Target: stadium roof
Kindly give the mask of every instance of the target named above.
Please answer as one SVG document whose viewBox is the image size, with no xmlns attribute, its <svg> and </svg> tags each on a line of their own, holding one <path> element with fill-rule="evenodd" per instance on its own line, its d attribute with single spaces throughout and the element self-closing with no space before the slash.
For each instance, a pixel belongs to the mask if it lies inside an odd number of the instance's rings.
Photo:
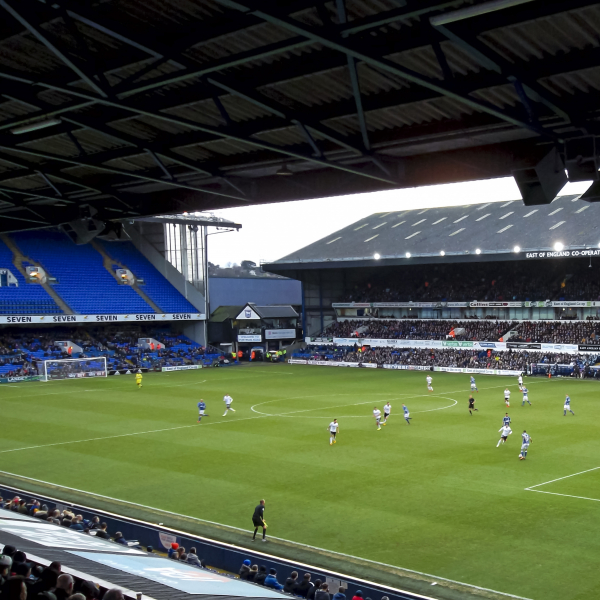
<svg viewBox="0 0 600 600">
<path fill-rule="evenodd" d="M 88 215 L 92 207 L 98 219 L 111 220 L 343 194 L 509 175 L 513 169 L 532 167 L 554 147 L 568 158 L 568 139 L 598 135 L 598 91 L 600 87 L 600 6 L 596 0 L 344 0 L 207 0 L 199 3 L 182 0 L 55 0 L 0 0 L 0 231 L 55 225 Z M 589 152 L 578 148 L 574 155 L 589 159 Z"/>
<path fill-rule="evenodd" d="M 422 209 L 373 214 L 269 265 L 262 265 L 266 270 L 281 271 L 293 269 L 334 268 L 357 266 L 406 265 L 420 263 L 535 259 L 558 257 L 600 255 L 600 205 L 580 201 L 577 196 L 563 196 L 548 206 L 524 206 L 521 201 L 500 202 L 454 207 Z"/>
</svg>

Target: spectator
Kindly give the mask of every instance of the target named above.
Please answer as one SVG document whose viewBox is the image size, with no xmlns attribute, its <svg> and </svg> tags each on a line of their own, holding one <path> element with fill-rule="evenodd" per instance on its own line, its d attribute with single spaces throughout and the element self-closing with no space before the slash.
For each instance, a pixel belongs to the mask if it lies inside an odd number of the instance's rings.
<svg viewBox="0 0 600 600">
<path fill-rule="evenodd" d="M 321 585 L 322 585 L 322 581 L 318 578 L 315 582 L 313 587 L 309 589 L 306 596 L 307 600 L 314 600 L 314 597 L 317 590 L 319 590 Z"/>
<path fill-rule="evenodd" d="M 306 598 L 308 593 L 315 585 L 311 582 L 311 577 L 310 573 L 305 573 L 302 581 L 298 584 L 294 593 L 299 596 Z"/>
<path fill-rule="evenodd" d="M 283 586 L 277 580 L 277 571 L 273 568 L 269 570 L 269 573 L 265 579 L 264 583 L 265 587 L 272 588 L 278 590 L 282 590 Z"/>
<path fill-rule="evenodd" d="M 264 585 L 265 580 L 267 576 L 266 566 L 262 565 L 258 568 L 258 572 L 255 578 L 254 582 L 261 585 Z"/>
<path fill-rule="evenodd" d="M 298 585 L 297 578 L 298 580 L 298 573 L 294 570 L 286 580 L 283 588 L 284 592 L 291 594 L 293 593 Z"/>
<path fill-rule="evenodd" d="M 327 583 L 323 583 L 320 587 L 315 593 L 314 599 L 317 600 L 330 600 L 330 596 L 329 592 L 328 585 Z"/>
<path fill-rule="evenodd" d="M 15 547 L 11 545 L 5 545 L 3 549 L 3 554 L 12 558 L 16 551 Z"/>
<path fill-rule="evenodd" d="M 62 574 L 58 577 L 56 586 L 53 592 L 57 599 L 58 600 L 67 600 L 68 597 L 72 595 L 73 591 L 74 584 L 74 580 L 72 576 L 68 574 Z"/>
<path fill-rule="evenodd" d="M 45 567 L 37 581 L 30 587 L 28 595 L 34 598 L 40 593 L 47 592 L 56 587 L 59 573 L 54 569 L 47 567 Z"/>
<path fill-rule="evenodd" d="M 169 549 L 167 554 L 168 558 L 172 558 L 173 556 L 176 552 L 179 547 L 179 544 L 177 543 L 171 543 L 171 547 Z"/>
<path fill-rule="evenodd" d="M 346 600 L 345 592 L 345 588 L 341 587 L 340 586 L 337 593 L 333 595 L 332 600 Z M 383 599 L 384 598 L 380 599 L 383 600 Z M 389 600 L 389 598 L 386 599 Z"/>
<path fill-rule="evenodd" d="M 10 577 L 3 586 L 3 590 L 1 596 L 2 600 L 26 600 L 27 596 L 27 589 L 23 578 L 19 577 Z"/>
<path fill-rule="evenodd" d="M 117 588 L 112 588 L 105 593 L 102 600 L 125 600 L 124 596 L 121 590 Z"/>
<path fill-rule="evenodd" d="M 251 561 L 249 559 L 245 559 L 242 564 L 240 568 L 239 573 L 240 579 L 247 580 L 250 572 Z"/>
<path fill-rule="evenodd" d="M 80 587 L 80 593 L 84 596 L 85 600 L 95 600 L 98 596 L 98 589 L 95 584 L 91 581 L 83 581 Z"/>
<path fill-rule="evenodd" d="M 252 565 L 248 577 L 248 581 L 253 582 L 255 582 L 256 575 L 258 574 L 258 566 L 256 565 Z"/>
<path fill-rule="evenodd" d="M 107 531 L 107 523 L 103 522 L 102 522 L 99 527 L 96 531 L 96 537 L 103 539 L 110 539 L 110 536 Z"/>
<path fill-rule="evenodd" d="M 71 523 L 70 528 L 74 529 L 78 531 L 82 531 L 85 529 L 84 528 L 82 524 L 82 517 L 83 516 L 79 515 L 75 517 L 74 517 Z"/>
<path fill-rule="evenodd" d="M 353 600 L 363 600 L 363 594 L 361 590 L 357 590 L 352 599 Z"/>
<path fill-rule="evenodd" d="M 185 547 L 180 546 L 176 551 L 177 557 L 175 557 L 179 560 L 181 560 L 181 557 L 186 551 Z"/>
<path fill-rule="evenodd" d="M 195 547 L 191 547 L 189 552 L 187 556 L 187 562 L 192 565 L 199 567 L 203 565 L 201 561 L 197 555 L 197 551 Z"/>
<path fill-rule="evenodd" d="M 116 532 L 115 535 L 114 541 L 119 544 L 126 546 L 128 546 L 128 543 L 121 532 Z"/>
<path fill-rule="evenodd" d="M 181 562 L 185 562 L 187 563 L 188 556 L 186 552 L 183 553 L 179 555 L 179 559 Z"/>
<path fill-rule="evenodd" d="M 7 578 L 8 578 L 12 564 L 12 557 L 2 554 L 0 557 L 0 588 L 4 583 Z"/>
<path fill-rule="evenodd" d="M 81 593 L 77 593 L 72 595 L 67 599 L 70 600 L 86 600 L 86 597 Z"/>
</svg>

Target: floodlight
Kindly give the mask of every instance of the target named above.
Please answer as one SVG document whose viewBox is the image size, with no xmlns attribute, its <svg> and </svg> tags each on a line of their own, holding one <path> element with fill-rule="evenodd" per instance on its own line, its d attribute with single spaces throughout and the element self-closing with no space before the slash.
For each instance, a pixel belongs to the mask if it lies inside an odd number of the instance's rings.
<svg viewBox="0 0 600 600">
<path fill-rule="evenodd" d="M 375 253 L 373 257 L 375 260 L 379 260 L 381 257 L 379 253 Z"/>
<path fill-rule="evenodd" d="M 442 250 L 440 253 L 441 256 L 445 256 L 445 251 Z"/>
<path fill-rule="evenodd" d="M 564 247 L 564 245 L 560 242 L 556 242 L 554 245 L 554 250 L 558 251 L 562 251 Z"/>
<path fill-rule="evenodd" d="M 406 258 L 410 258 L 411 257 L 411 253 L 409 252 L 406 253 Z"/>
<path fill-rule="evenodd" d="M 520 248 L 517 244 L 516 246 L 514 246 L 513 250 L 515 253 L 519 253 L 521 249 Z"/>
<path fill-rule="evenodd" d="M 475 251 L 475 252 L 477 255 L 481 254 L 481 251 L 478 247 Z"/>
</svg>

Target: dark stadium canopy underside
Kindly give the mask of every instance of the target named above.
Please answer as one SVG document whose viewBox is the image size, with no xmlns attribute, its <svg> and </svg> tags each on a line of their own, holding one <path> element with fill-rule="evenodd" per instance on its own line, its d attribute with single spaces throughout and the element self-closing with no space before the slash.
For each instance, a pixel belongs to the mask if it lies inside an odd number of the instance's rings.
<svg viewBox="0 0 600 600">
<path fill-rule="evenodd" d="M 319 268 L 345 268 L 355 266 L 382 266 L 388 264 L 408 265 L 418 263 L 505 260 L 530 260 L 556 258 L 600 256 L 600 205 L 580 201 L 577 196 L 562 196 L 548 206 L 526 207 L 520 201 L 498 202 L 456 207 L 423 209 L 373 214 L 269 265 L 264 265 L 265 269 L 275 272 Z"/>
<path fill-rule="evenodd" d="M 600 85 L 600 5 L 591 0 L 453 0 L 111 0 L 80 2 L 73 0 L 0 0 L 0 231 L 55 225 L 94 213 L 97 218 L 107 220 L 309 198 L 510 175 L 512 169 L 532 167 L 553 148 L 566 153 L 565 141 L 577 138 L 595 139 Z"/>
</svg>

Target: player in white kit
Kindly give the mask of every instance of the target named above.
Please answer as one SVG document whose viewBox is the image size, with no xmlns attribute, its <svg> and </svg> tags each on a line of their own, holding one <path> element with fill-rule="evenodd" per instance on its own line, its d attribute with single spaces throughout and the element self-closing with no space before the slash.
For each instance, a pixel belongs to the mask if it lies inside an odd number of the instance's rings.
<svg viewBox="0 0 600 600">
<path fill-rule="evenodd" d="M 391 406 L 390 402 L 387 402 L 383 409 L 384 416 L 383 425 L 386 425 L 387 421 L 391 414 Z"/>
<path fill-rule="evenodd" d="M 506 424 L 501 427 L 502 428 L 498 431 L 501 432 L 501 437 L 497 444 L 497 447 L 501 446 L 499 445 L 505 443 L 508 436 L 512 434 L 512 430 L 508 424 Z"/>
<path fill-rule="evenodd" d="M 428 375 L 426 378 L 427 383 L 427 387 L 428 391 L 433 391 L 432 382 L 432 377 Z"/>
<path fill-rule="evenodd" d="M 522 391 L 523 385 L 523 378 L 521 373 L 518 377 L 519 392 L 520 391 Z"/>
<path fill-rule="evenodd" d="M 507 388 L 505 388 L 504 393 L 504 397 L 505 403 L 507 407 L 510 407 L 510 397 L 511 393 L 509 389 Z"/>
<path fill-rule="evenodd" d="M 235 412 L 235 409 L 231 408 L 231 404 L 233 401 L 232 397 L 230 395 L 226 394 L 223 399 L 226 405 L 225 412 L 223 416 L 227 415 L 229 410 L 230 411 Z"/>
<path fill-rule="evenodd" d="M 332 445 L 336 443 L 336 437 L 337 433 L 339 430 L 339 425 L 336 418 L 329 424 L 328 428 L 330 433 L 330 445 Z"/>
<path fill-rule="evenodd" d="M 376 407 L 374 407 L 373 414 L 376 421 L 377 429 L 377 430 L 381 430 L 381 411 Z"/>
</svg>

